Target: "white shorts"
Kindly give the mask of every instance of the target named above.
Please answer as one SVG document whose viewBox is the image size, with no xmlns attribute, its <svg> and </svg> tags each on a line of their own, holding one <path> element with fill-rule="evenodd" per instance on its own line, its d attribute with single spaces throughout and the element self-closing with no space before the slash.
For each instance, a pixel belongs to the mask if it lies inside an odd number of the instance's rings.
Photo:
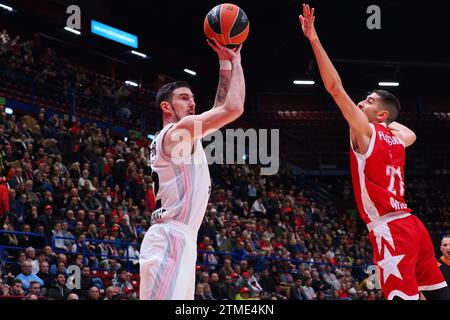
<svg viewBox="0 0 450 320">
<path fill-rule="evenodd" d="M 152 225 L 146 233 L 141 246 L 139 259 L 140 267 L 140 300 L 193 300 L 195 291 L 195 270 L 197 255 L 197 233 L 190 227 L 177 221 L 170 220 L 165 222 Z"/>
</svg>

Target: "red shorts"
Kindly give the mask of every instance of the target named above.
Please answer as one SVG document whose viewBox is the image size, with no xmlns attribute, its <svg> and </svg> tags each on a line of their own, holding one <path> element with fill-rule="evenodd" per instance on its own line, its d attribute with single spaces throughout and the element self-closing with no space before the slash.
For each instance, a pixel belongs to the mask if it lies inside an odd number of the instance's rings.
<svg viewBox="0 0 450 320">
<path fill-rule="evenodd" d="M 390 301 L 395 295 L 406 300 L 410 300 L 419 299 L 419 291 L 426 291 L 440 289 L 447 285 L 443 276 L 436 262 L 433 244 L 429 235 L 423 223 L 414 215 L 403 214 L 404 218 L 389 214 L 393 216 L 387 218 L 383 217 L 379 219 L 385 221 L 372 223 L 369 235 L 369 239 L 372 244 L 374 252 L 374 260 L 378 270 L 379 281 L 384 296 Z"/>
</svg>

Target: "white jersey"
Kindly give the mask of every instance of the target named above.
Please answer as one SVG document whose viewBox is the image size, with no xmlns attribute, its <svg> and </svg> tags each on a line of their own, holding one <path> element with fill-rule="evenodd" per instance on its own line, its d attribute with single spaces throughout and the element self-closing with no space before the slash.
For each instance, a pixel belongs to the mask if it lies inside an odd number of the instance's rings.
<svg viewBox="0 0 450 320">
<path fill-rule="evenodd" d="M 173 124 L 169 124 L 160 131 L 151 144 L 150 161 L 152 171 L 153 187 L 156 203 L 156 209 L 152 215 L 152 224 L 164 222 L 168 220 L 175 220 L 189 226 L 197 232 L 200 227 L 205 213 L 209 198 L 211 189 L 211 185 L 208 164 L 200 138 L 194 142 L 194 152 L 185 158 L 182 163 L 176 163 L 164 154 L 162 144 L 165 133 L 171 128 Z"/>
</svg>

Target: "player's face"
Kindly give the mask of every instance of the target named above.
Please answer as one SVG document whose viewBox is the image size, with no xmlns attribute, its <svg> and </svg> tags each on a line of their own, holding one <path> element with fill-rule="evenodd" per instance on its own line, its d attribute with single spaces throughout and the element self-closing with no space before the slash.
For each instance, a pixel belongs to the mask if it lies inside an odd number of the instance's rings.
<svg viewBox="0 0 450 320">
<path fill-rule="evenodd" d="M 195 109 L 196 105 L 194 100 L 194 96 L 190 89 L 185 87 L 175 89 L 172 94 L 171 105 L 171 109 L 174 116 L 176 117 L 177 121 L 181 119 L 186 116 L 193 115 L 195 114 Z"/>
<path fill-rule="evenodd" d="M 441 248 L 440 248 L 443 254 L 446 258 L 450 258 L 450 238 L 446 237 L 448 238 L 444 238 L 441 243 Z"/>
<path fill-rule="evenodd" d="M 370 123 L 378 123 L 386 121 L 388 115 L 388 111 L 382 109 L 381 104 L 381 97 L 376 93 L 372 93 L 364 100 L 358 103 L 358 107 L 365 113 L 368 118 Z"/>
</svg>

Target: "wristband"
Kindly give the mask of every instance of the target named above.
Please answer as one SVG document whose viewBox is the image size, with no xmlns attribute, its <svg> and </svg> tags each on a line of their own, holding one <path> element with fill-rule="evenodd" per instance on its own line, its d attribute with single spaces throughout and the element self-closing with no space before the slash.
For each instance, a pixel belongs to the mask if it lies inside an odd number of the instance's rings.
<svg viewBox="0 0 450 320">
<path fill-rule="evenodd" d="M 219 60 L 220 66 L 220 70 L 232 70 L 232 65 L 230 61 L 226 60 Z"/>
</svg>

